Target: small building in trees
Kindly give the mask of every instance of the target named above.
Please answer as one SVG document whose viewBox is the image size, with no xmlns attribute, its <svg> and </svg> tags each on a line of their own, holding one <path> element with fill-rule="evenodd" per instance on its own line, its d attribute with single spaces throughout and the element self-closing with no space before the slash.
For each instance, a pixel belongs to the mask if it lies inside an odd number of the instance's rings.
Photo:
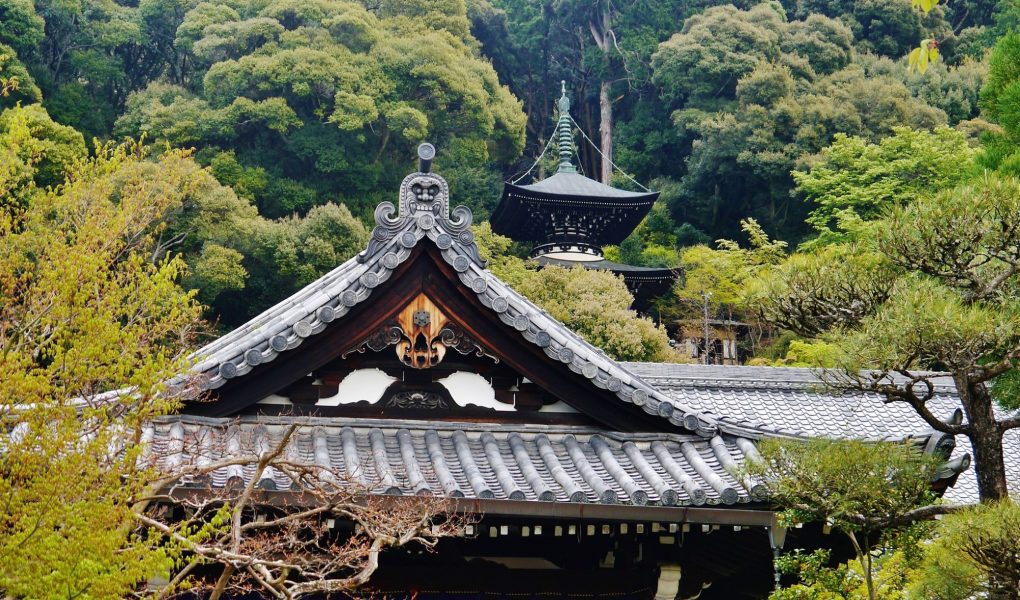
<svg viewBox="0 0 1020 600">
<path fill-rule="evenodd" d="M 651 209 L 658 196 L 658 192 L 636 192 L 616 188 L 579 174 L 572 160 L 574 153 L 570 103 L 564 85 L 559 104 L 559 116 L 554 137 L 558 147 L 559 163 L 554 175 L 532 184 L 522 185 L 506 182 L 501 200 L 490 219 L 494 231 L 516 240 L 534 243 L 530 256 L 542 264 L 605 270 L 622 277 L 635 299 L 634 308 L 642 312 L 649 308 L 652 299 L 667 293 L 681 272 L 675 268 L 652 268 L 617 263 L 604 259 L 603 246 L 618 245 L 634 231 Z"/>
<path fill-rule="evenodd" d="M 226 503 L 250 502 L 250 521 L 295 528 L 293 540 L 343 557 L 346 536 L 372 526 L 341 511 L 315 512 L 320 491 L 352 488 L 367 502 L 439 499 L 445 512 L 467 517 L 430 552 L 414 544 L 382 553 L 367 587 L 400 598 L 631 598 L 645 600 L 762 598 L 774 585 L 773 554 L 782 547 L 834 546 L 838 540 L 813 526 L 785 531 L 757 483 L 741 474 L 741 466 L 756 457 L 756 443 L 763 438 L 826 436 L 903 440 L 947 460 L 935 486 L 941 491 L 954 484 L 968 462 L 951 437 L 931 432 L 908 408 L 865 396 L 824 396 L 810 372 L 794 370 L 617 362 L 576 335 L 485 269 L 475 246 L 469 209 L 451 206 L 447 182 L 428 168 L 435 150 L 424 145 L 420 170 L 405 177 L 395 203 L 379 204 L 370 243 L 362 253 L 198 352 L 194 373 L 202 392 L 191 395 L 177 414 L 154 423 L 145 433 L 157 468 L 170 475 L 164 496 L 183 499 L 185 508 L 216 494 Z M 258 537 L 226 557 L 243 567 L 245 552 L 264 552 L 269 542 Z M 939 392 L 932 409 L 940 413 L 955 410 L 954 398 Z M 272 555 L 277 563 L 304 560 L 281 547 Z M 302 511 L 314 524 L 299 528 L 285 517 Z M 209 580 L 218 581 L 223 572 L 207 565 Z"/>
</svg>

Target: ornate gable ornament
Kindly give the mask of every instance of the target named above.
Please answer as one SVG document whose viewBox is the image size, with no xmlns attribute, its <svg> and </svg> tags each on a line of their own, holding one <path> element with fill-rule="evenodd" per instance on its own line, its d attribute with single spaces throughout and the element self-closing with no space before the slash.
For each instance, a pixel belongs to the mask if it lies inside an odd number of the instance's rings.
<svg viewBox="0 0 1020 600">
<path fill-rule="evenodd" d="M 400 186 L 398 207 L 387 201 L 380 203 L 374 212 L 375 224 L 367 249 L 358 256 L 358 260 L 363 263 L 388 246 L 399 235 L 398 244 L 404 248 L 413 248 L 421 237 L 428 235 L 442 251 L 448 250 L 456 243 L 463 247 L 468 257 L 481 266 L 485 266 L 474 243 L 474 237 L 469 228 L 474 218 L 469 208 L 460 205 L 454 208 L 451 215 L 448 183 L 444 178 L 430 171 L 436 151 L 432 144 L 424 143 L 418 147 L 419 171 L 406 176 Z M 460 273 L 468 269 L 466 263 L 460 263 L 463 268 L 453 265 Z"/>
<path fill-rule="evenodd" d="M 441 363 L 449 349 L 454 349 L 463 355 L 487 356 L 497 363 L 499 359 L 490 351 L 481 346 L 448 318 L 426 294 L 420 294 L 397 315 L 395 320 L 388 323 L 342 354 L 343 359 L 356 352 L 361 354 L 367 350 L 379 352 L 394 344 L 396 354 L 401 363 L 414 369 L 427 369 Z"/>
</svg>

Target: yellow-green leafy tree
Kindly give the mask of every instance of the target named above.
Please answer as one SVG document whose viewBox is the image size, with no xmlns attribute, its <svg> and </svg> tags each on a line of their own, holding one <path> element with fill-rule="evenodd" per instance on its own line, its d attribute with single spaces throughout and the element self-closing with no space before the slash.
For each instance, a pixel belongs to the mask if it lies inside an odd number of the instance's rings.
<svg viewBox="0 0 1020 600">
<path fill-rule="evenodd" d="M 183 260 L 173 257 L 150 260 L 162 217 L 180 201 L 188 177 L 171 168 L 160 169 L 156 177 L 118 178 L 122 171 L 144 159 L 135 145 L 101 146 L 93 159 L 73 161 L 62 184 L 43 190 L 31 181 L 39 159 L 23 151 L 33 143 L 30 114 L 20 113 L 6 121 L 0 148 L 0 195 L 18 194 L 28 202 L 0 201 L 0 428 L 5 433 L 0 459 L 0 587 L 5 598 L 121 598 L 145 580 L 169 572 L 180 555 L 136 529 L 131 504 L 148 480 L 139 460 L 141 424 L 174 408 L 175 389 L 163 383 L 187 368 L 186 349 L 199 323 L 200 307 L 176 282 L 185 271 Z"/>
</svg>

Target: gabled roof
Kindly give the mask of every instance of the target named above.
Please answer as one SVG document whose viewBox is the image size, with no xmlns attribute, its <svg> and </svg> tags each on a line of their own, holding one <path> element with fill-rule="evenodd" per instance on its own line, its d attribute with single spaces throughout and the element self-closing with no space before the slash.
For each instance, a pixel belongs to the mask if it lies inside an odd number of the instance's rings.
<svg viewBox="0 0 1020 600">
<path fill-rule="evenodd" d="M 496 316 L 505 330 L 521 343 L 540 349 L 547 361 L 566 373 L 580 375 L 596 391 L 604 391 L 631 411 L 635 406 L 645 413 L 708 438 L 719 432 L 717 420 L 699 414 L 656 389 L 587 342 L 485 269 L 469 227 L 473 219 L 470 210 L 462 206 L 449 210 L 449 188 L 444 178 L 432 173 L 418 172 L 408 175 L 401 185 L 397 207 L 385 201 L 375 211 L 376 224 L 366 250 L 285 300 L 198 351 L 194 371 L 203 376 L 206 389 L 216 389 L 310 342 L 346 317 L 352 311 L 370 299 L 413 254 L 426 246 L 437 252 L 460 280 L 449 283 L 470 292 L 478 306 Z"/>
</svg>

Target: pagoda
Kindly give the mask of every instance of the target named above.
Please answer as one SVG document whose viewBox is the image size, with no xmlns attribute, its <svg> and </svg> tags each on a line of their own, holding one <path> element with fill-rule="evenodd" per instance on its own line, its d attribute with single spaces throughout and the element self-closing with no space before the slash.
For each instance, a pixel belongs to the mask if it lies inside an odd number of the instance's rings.
<svg viewBox="0 0 1020 600">
<path fill-rule="evenodd" d="M 650 268 L 617 263 L 604 259 L 603 246 L 621 244 L 648 213 L 660 193 L 652 191 L 636 192 L 616 188 L 579 174 L 572 161 L 573 146 L 569 99 L 563 81 L 561 97 L 558 102 L 559 116 L 555 134 L 558 142 L 559 165 L 555 174 L 536 183 L 525 185 L 505 183 L 502 198 L 491 219 L 493 231 L 517 240 L 533 242 L 531 257 L 543 265 L 574 266 L 609 271 L 623 278 L 628 288 L 635 298 L 634 308 L 640 311 L 648 308 L 652 299 L 667 292 L 681 272 L 674 268 Z"/>
</svg>

